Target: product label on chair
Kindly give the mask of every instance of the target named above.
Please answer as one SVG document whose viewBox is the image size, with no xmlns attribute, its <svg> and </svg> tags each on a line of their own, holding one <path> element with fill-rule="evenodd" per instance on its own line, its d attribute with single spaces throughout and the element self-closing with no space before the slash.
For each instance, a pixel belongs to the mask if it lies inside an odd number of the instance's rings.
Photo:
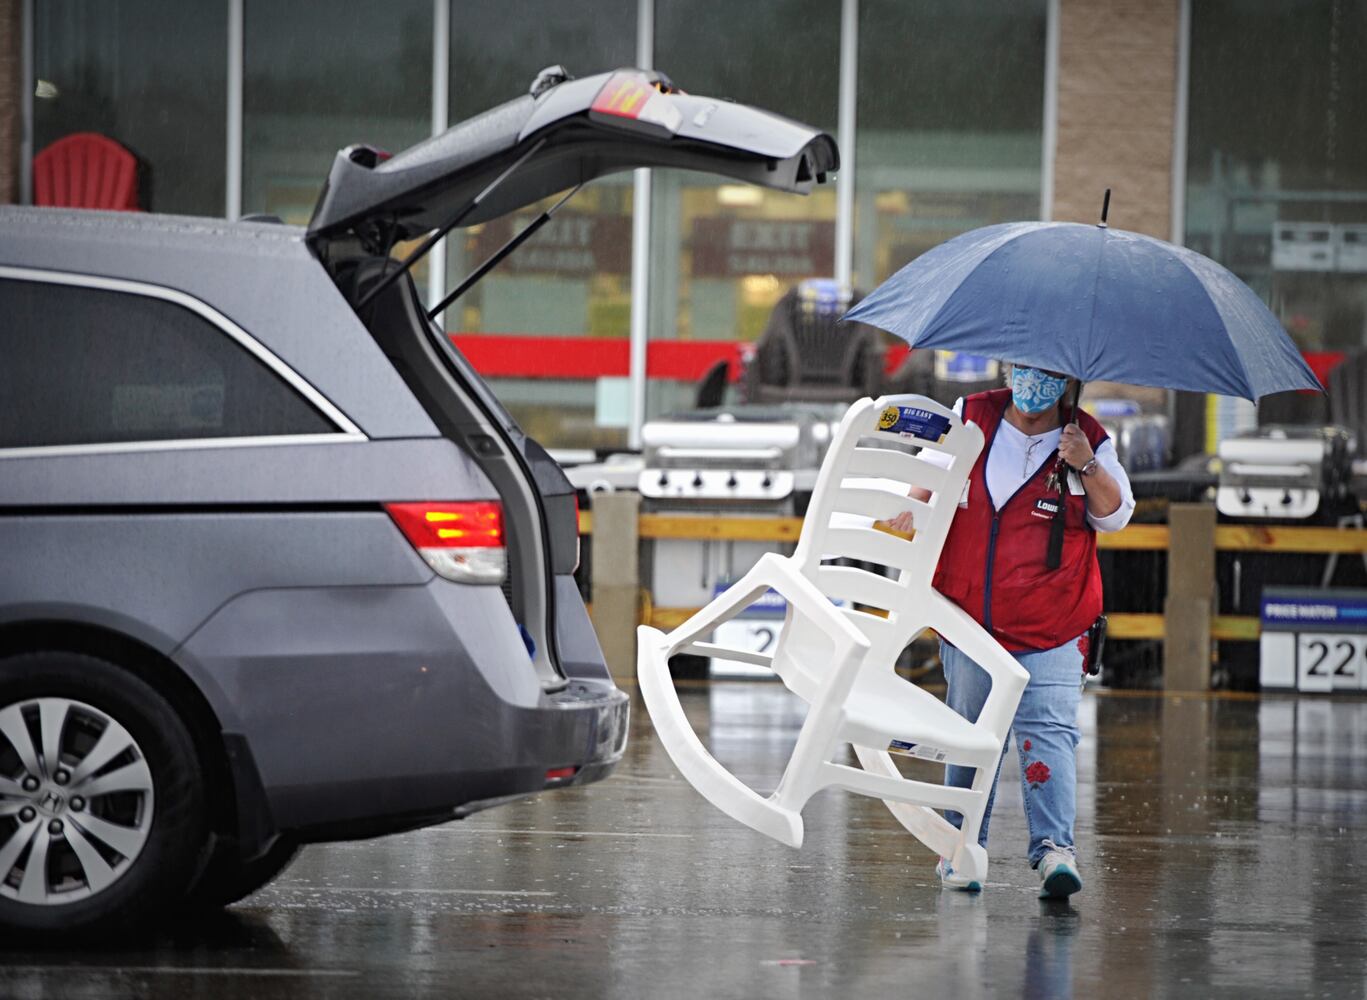
<svg viewBox="0 0 1367 1000">
<path fill-rule="evenodd" d="M 889 753 L 936 762 L 945 762 L 948 753 L 942 749 L 925 744 L 898 740 L 892 740 L 887 748 Z"/>
<path fill-rule="evenodd" d="M 902 406 L 888 406 L 881 412 L 879 420 L 879 431 L 895 433 L 905 437 L 940 442 L 949 431 L 951 423 L 948 417 L 918 408 Z"/>
</svg>

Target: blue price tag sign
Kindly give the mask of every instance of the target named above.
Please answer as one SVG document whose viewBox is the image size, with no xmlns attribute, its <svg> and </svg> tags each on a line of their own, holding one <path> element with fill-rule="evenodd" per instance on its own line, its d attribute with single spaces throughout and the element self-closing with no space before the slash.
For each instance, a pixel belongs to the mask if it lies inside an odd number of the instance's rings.
<svg viewBox="0 0 1367 1000">
<path fill-rule="evenodd" d="M 1323 632 L 1367 632 L 1367 591 L 1342 589 L 1266 588 L 1262 593 L 1261 610 L 1262 629 L 1270 631 Z"/>
<path fill-rule="evenodd" d="M 936 442 L 942 441 L 950 428 L 951 422 L 948 417 L 919 408 L 902 406 L 887 406 L 880 415 L 879 424 L 880 431 Z"/>
</svg>

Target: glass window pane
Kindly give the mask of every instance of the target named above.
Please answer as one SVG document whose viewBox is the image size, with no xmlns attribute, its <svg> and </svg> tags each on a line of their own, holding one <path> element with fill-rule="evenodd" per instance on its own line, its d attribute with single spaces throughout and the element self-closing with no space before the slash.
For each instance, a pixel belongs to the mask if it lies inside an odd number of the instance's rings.
<svg viewBox="0 0 1367 1000">
<path fill-rule="evenodd" d="M 273 372 L 214 325 L 179 305 L 139 295 L 26 281 L 0 280 L 0 311 L 8 320 L 0 329 L 0 351 L 7 363 L 0 367 L 0 448 L 335 432 L 336 428 Z"/>
<path fill-rule="evenodd" d="M 654 340 L 706 342 L 671 355 L 669 365 L 653 361 L 647 407 L 650 415 L 692 406 L 696 383 L 711 363 L 734 354 L 729 345 L 758 338 L 783 293 L 807 277 L 831 277 L 834 267 L 835 193 L 832 185 L 819 186 L 807 197 L 752 187 L 697 173 L 655 171 L 650 335 Z M 838 96 L 840 5 L 822 0 L 760 0 L 742 5 L 720 0 L 699 0 L 686 4 L 657 5 L 655 64 L 686 91 L 730 99 L 780 113 L 835 134 Z M 698 24 L 725 24 L 725 31 L 698 31 Z M 782 31 L 782 45 L 771 44 L 775 31 Z"/>
<path fill-rule="evenodd" d="M 560 63 L 572 76 L 583 77 L 635 64 L 636 0 L 503 0 L 493 5 L 479 0 L 451 0 L 450 118 L 453 123 L 527 93 L 539 70 Z"/>
<path fill-rule="evenodd" d="M 1367 63 L 1362 58 L 1362 44 L 1367 35 L 1367 0 L 1303 0 L 1275 3 L 1264 0 L 1204 0 L 1192 8 L 1185 238 L 1188 245 L 1224 263 L 1264 297 L 1304 351 L 1341 351 L 1367 343 L 1367 129 Z"/>
<path fill-rule="evenodd" d="M 37 85 L 33 104 L 34 152 L 69 134 L 88 131 L 104 134 L 130 149 L 140 160 L 140 207 L 154 211 L 216 216 L 224 214 L 226 145 L 227 9 L 223 1 L 186 3 L 181 0 L 45 0 L 34 5 L 34 69 Z"/>
<path fill-rule="evenodd" d="M 553 448 L 615 448 L 625 443 L 624 384 L 629 330 L 632 190 L 630 174 L 598 179 L 579 192 L 546 226 L 479 283 L 444 315 L 445 324 L 487 375 L 496 393 L 530 435 Z M 450 119 L 454 123 L 525 94 L 539 70 L 560 63 L 573 77 L 587 76 L 635 63 L 636 0 L 506 0 L 495 7 L 467 0 L 452 0 Z M 455 283 L 558 198 L 456 234 L 448 242 L 448 283 Z"/>
<path fill-rule="evenodd" d="M 1046 0 L 861 0 L 860 11 L 856 155 L 855 280 L 864 290 L 877 284 L 919 254 L 957 234 L 982 225 L 1040 217 L 1046 18 Z"/>
<path fill-rule="evenodd" d="M 285 4 L 246 0 L 244 30 L 243 213 L 272 213 L 291 223 L 306 223 L 337 150 L 358 142 L 397 152 L 427 137 L 431 131 L 432 6 L 428 0 L 391 0 L 383 4 L 357 0 L 298 0 Z"/>
</svg>

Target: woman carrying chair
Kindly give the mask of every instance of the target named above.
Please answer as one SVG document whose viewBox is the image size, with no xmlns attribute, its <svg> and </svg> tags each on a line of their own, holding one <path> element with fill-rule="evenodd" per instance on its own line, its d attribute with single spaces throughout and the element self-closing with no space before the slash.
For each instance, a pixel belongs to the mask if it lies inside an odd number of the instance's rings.
<svg viewBox="0 0 1367 1000">
<path fill-rule="evenodd" d="M 1031 675 L 1012 726 L 1020 758 L 1024 804 L 1029 831 L 1028 861 L 1041 876 L 1041 898 L 1064 898 L 1082 889 L 1075 854 L 1077 716 L 1091 628 L 1102 613 L 1102 584 L 1096 556 L 1096 531 L 1120 531 L 1135 509 L 1130 484 L 1111 441 L 1099 423 L 1076 406 L 1079 383 L 1063 374 L 1016 365 L 1010 369 L 1010 387 L 972 395 L 957 402 L 954 410 L 981 428 L 987 441 L 972 470 L 938 564 L 933 586 L 987 629 Z M 976 719 L 991 687 L 986 671 L 942 639 L 941 650 L 950 707 L 969 720 Z M 943 857 L 936 869 L 945 887 L 978 892 L 980 883 L 958 874 Z M 948 765 L 945 780 L 950 786 L 970 787 L 975 769 Z M 996 782 L 995 776 L 978 840 L 985 847 Z M 901 532 L 914 529 L 911 511 L 893 518 L 888 526 Z M 911 496 L 926 500 L 928 493 L 913 487 Z M 947 818 L 959 827 L 962 817 L 949 811 Z"/>
</svg>

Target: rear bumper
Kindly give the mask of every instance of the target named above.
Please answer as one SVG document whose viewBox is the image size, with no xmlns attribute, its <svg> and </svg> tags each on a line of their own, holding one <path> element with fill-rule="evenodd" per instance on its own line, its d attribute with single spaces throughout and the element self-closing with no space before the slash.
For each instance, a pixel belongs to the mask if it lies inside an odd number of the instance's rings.
<svg viewBox="0 0 1367 1000">
<path fill-rule="evenodd" d="M 609 777 L 624 753 L 629 725 L 629 697 L 610 683 L 573 681 L 569 688 L 553 696 L 555 715 L 544 720 L 549 731 L 560 729 L 565 722 L 575 731 L 587 723 L 590 748 L 587 755 L 563 765 L 549 765 L 528 790 L 492 798 L 467 802 L 453 810 L 453 818 L 460 818 L 546 790 L 589 784 Z M 575 757 L 580 737 L 572 733 L 567 738 L 552 735 L 552 743 L 559 743 L 560 749 L 548 745 L 545 759 L 549 761 L 556 752 Z M 571 774 L 556 774 L 571 769 Z"/>
<path fill-rule="evenodd" d="M 240 734 L 257 766 L 269 826 L 314 840 L 370 836 L 448 819 L 494 802 L 606 778 L 624 752 L 629 712 L 627 695 L 582 660 L 564 690 L 545 692 L 540 686 L 500 590 L 434 580 L 422 586 L 269 590 L 247 593 L 226 604 L 179 651 L 189 671 L 202 678 L 226 731 Z M 597 649 L 591 635 L 576 637 L 581 657 Z M 566 777 L 547 778 L 547 772 L 573 768 Z"/>
</svg>

